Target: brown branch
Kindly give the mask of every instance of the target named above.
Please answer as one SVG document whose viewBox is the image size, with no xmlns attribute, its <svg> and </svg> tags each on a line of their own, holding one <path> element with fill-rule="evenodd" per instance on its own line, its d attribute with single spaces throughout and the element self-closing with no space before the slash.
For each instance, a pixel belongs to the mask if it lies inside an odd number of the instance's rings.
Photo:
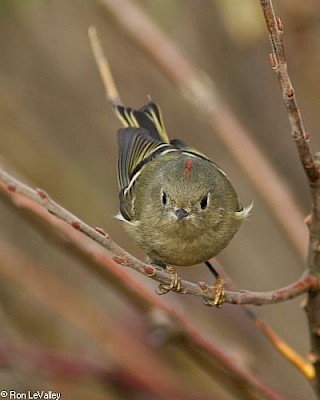
<svg viewBox="0 0 320 400">
<path fill-rule="evenodd" d="M 302 166 L 308 179 L 311 195 L 311 215 L 308 219 L 309 233 L 309 245 L 307 265 L 309 276 L 320 277 L 320 181 L 319 160 L 315 160 L 311 151 L 309 141 L 309 135 L 305 130 L 300 110 L 297 101 L 295 93 L 288 71 L 283 39 L 283 26 L 280 18 L 275 16 L 273 5 L 271 0 L 260 0 L 269 34 L 272 50 L 270 57 L 271 65 L 277 75 L 283 98 L 286 107 L 294 141 L 296 145 Z M 306 306 L 306 310 L 309 322 L 309 326 L 311 341 L 311 355 L 309 360 L 313 362 L 315 369 L 315 373 L 314 386 L 320 399 L 320 289 L 309 291 L 308 302 Z"/>
<path fill-rule="evenodd" d="M 118 90 L 115 84 L 108 61 L 104 55 L 100 42 L 97 36 L 97 32 L 95 27 L 91 26 L 88 31 L 88 34 L 90 41 L 91 46 L 95 60 L 104 84 L 106 94 L 106 98 L 113 104 L 122 104 L 121 98 L 119 94 Z"/>
<path fill-rule="evenodd" d="M 170 39 L 150 18 L 145 12 L 132 1 L 128 0 L 97 0 L 103 7 L 115 20 L 120 28 L 134 44 L 142 50 L 168 78 L 197 112 L 203 116 L 213 129 L 215 136 L 221 140 L 245 173 L 271 212 L 271 214 L 281 227 L 299 255 L 301 259 L 305 258 L 307 244 L 305 228 L 303 224 L 303 217 L 286 183 L 280 179 L 279 175 L 270 162 L 253 141 L 250 134 L 244 127 L 224 100 L 222 94 L 217 91 L 216 86 L 212 79 L 201 70 L 190 62 Z M 286 204 L 285 211 L 282 204 Z"/>
<path fill-rule="evenodd" d="M 219 365 L 239 382 L 242 382 L 242 387 L 248 387 L 261 394 L 265 399 L 272 400 L 281 399 L 281 397 L 242 366 L 232 360 L 221 351 L 218 345 L 214 344 L 213 340 L 207 337 L 179 311 L 163 303 L 159 297 L 137 282 L 128 274 L 126 270 L 121 268 L 105 254 L 102 248 L 78 232 L 81 227 L 82 222 L 55 203 L 49 205 L 51 202 L 42 190 L 35 191 L 24 185 L 20 186 L 19 182 L 0 170 L 0 181 L 6 181 L 0 185 L 0 193 L 4 194 L 18 210 L 28 212 L 32 217 L 33 222 L 41 221 L 54 232 L 59 234 L 59 238 L 65 241 L 67 245 L 78 252 L 82 259 L 84 258 L 89 266 L 93 266 L 100 275 L 109 282 L 111 281 L 122 288 L 121 293 L 130 296 L 130 302 L 146 312 L 156 309 L 161 310 L 169 319 L 177 325 L 177 329 L 187 340 L 186 348 L 191 354 L 197 349 L 216 361 Z M 99 233 L 96 242 L 105 247 L 110 239 L 106 242 L 106 237 Z M 93 233 L 90 237 L 95 236 L 97 232 L 86 225 L 84 231 Z M 143 263 L 131 257 L 141 266 L 141 273 L 145 271 Z M 47 210 L 55 211 L 56 217 L 49 214 Z M 216 369 L 211 369 L 207 372 L 216 375 Z M 57 218 L 69 221 L 69 226 Z M 191 284 L 199 291 L 198 285 Z M 44 200 L 47 208 L 42 207 Z M 316 279 L 315 281 L 309 285 L 317 284 Z M 72 229 L 76 225 L 77 230 Z"/>
<path fill-rule="evenodd" d="M 268 30 L 272 49 L 272 53 L 270 55 L 270 62 L 273 69 L 276 72 L 280 86 L 284 102 L 287 109 L 290 124 L 292 132 L 292 136 L 296 144 L 302 165 L 310 183 L 317 183 L 320 179 L 320 173 L 318 168 L 315 163 L 309 144 L 309 135 L 305 130 L 300 110 L 297 101 L 294 89 L 290 78 L 288 72 L 283 40 L 283 28 L 282 23 L 279 17 L 276 18 L 271 0 L 260 0 Z"/>
<path fill-rule="evenodd" d="M 310 183 L 311 197 L 311 217 L 309 227 L 310 236 L 309 243 L 309 250 L 308 254 L 307 267 L 311 276 L 320 277 L 320 187 L 319 183 Z M 311 346 L 310 360 L 315 367 L 316 375 L 314 382 L 314 386 L 320 399 L 320 290 L 315 291 L 309 291 L 308 301 L 305 308 L 308 317 Z"/>
<path fill-rule="evenodd" d="M 0 185 L 0 190 L 11 197 L 16 204 L 21 206 L 21 199 L 18 194 L 25 196 L 46 208 L 52 214 L 61 219 L 76 229 L 85 234 L 108 250 L 115 262 L 119 264 L 133 269 L 140 273 L 153 279 L 162 284 L 169 284 L 171 277 L 164 269 L 159 269 L 153 266 L 145 264 L 128 253 L 114 242 L 103 230 L 98 228 L 94 229 L 85 223 L 51 199 L 46 192 L 41 189 L 33 189 L 22 183 L 0 168 L 0 181 L 5 185 Z M 250 304 L 259 305 L 279 303 L 298 296 L 310 290 L 315 290 L 319 288 L 320 284 L 317 278 L 313 276 L 305 276 L 300 279 L 289 286 L 268 292 L 261 292 L 241 291 L 237 292 L 225 291 L 225 302 L 233 304 Z M 205 301 L 214 299 L 215 289 L 203 282 L 196 284 L 188 281 L 182 280 L 182 290 L 181 294 L 189 294 L 202 297 Z"/>
</svg>

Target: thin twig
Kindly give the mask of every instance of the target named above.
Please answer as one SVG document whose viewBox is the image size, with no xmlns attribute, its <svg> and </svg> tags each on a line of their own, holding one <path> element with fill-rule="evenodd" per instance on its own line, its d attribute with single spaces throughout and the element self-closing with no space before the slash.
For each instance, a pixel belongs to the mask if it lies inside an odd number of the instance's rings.
<svg viewBox="0 0 320 400">
<path fill-rule="evenodd" d="M 280 18 L 275 16 L 273 5 L 271 0 L 260 0 L 269 34 L 272 50 L 270 57 L 270 63 L 277 75 L 281 90 L 283 99 L 286 107 L 292 132 L 292 136 L 296 144 L 301 163 L 308 179 L 311 195 L 311 216 L 307 219 L 309 230 L 309 246 L 307 264 L 306 268 L 310 276 L 320 279 L 320 181 L 319 160 L 314 158 L 310 148 L 309 135 L 305 130 L 300 110 L 297 101 L 295 93 L 288 71 L 283 39 L 283 26 Z M 311 351 L 310 360 L 313 364 L 315 369 L 315 377 L 313 383 L 319 399 L 320 397 L 320 292 L 318 288 L 316 291 L 309 291 L 308 301 L 305 308 L 308 316 L 311 341 Z"/>
<path fill-rule="evenodd" d="M 88 34 L 90 41 L 91 46 L 96 63 L 99 69 L 100 74 L 102 78 L 106 92 L 106 97 L 112 104 L 117 105 L 121 105 L 122 103 L 121 99 L 116 86 L 113 79 L 108 61 L 105 57 L 101 47 L 100 41 L 98 40 L 96 28 L 92 26 L 88 29 Z"/>
<path fill-rule="evenodd" d="M 282 355 L 292 364 L 310 381 L 314 379 L 315 375 L 315 370 L 313 366 L 310 361 L 308 362 L 303 358 L 277 335 L 264 323 L 260 320 L 256 319 L 256 324 L 265 334 L 274 345 L 278 352 Z"/>
</svg>

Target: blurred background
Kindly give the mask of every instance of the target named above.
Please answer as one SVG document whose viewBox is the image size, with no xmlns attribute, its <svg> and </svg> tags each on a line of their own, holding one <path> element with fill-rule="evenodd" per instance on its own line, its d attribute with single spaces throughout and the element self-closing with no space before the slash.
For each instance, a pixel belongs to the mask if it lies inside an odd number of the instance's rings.
<svg viewBox="0 0 320 400">
<path fill-rule="evenodd" d="M 0 0 L 0 126 L 0 163 L 33 187 L 40 187 L 59 203 L 90 225 L 103 227 L 115 241 L 139 258 L 144 259 L 143 254 L 124 233 L 120 223 L 113 217 L 118 211 L 118 192 L 116 174 L 117 141 L 116 134 L 119 124 L 104 97 L 104 90 L 91 53 L 87 32 L 90 25 L 96 25 L 121 95 L 127 105 L 138 107 L 145 103 L 149 94 L 161 106 L 168 132 L 203 151 L 225 170 L 236 188 L 244 205 L 254 200 L 254 209 L 249 219 L 218 259 L 239 288 L 257 291 L 268 291 L 288 284 L 301 277 L 305 261 L 280 228 L 278 223 L 237 163 L 204 118 L 197 113 L 154 63 L 131 42 L 106 8 L 99 2 L 79 0 Z M 114 332 L 128 335 L 157 357 L 193 390 L 202 390 L 218 399 L 246 398 L 229 393 L 184 353 L 158 335 L 148 318 L 131 305 L 123 294 L 88 268 L 85 261 L 75 257 L 0 197 L 0 389 L 21 391 L 47 389 L 62 392 L 64 399 L 152 399 L 138 391 L 122 389 L 110 379 L 101 379 L 101 371 L 111 365 Z M 213 78 L 217 91 L 250 133 L 252 140 L 269 159 L 304 215 L 308 215 L 310 200 L 306 183 L 290 133 L 290 128 L 276 78 L 267 60 L 270 48 L 259 0 L 137 0 L 135 1 L 171 39 L 189 60 Z M 314 399 L 312 389 L 299 372 L 280 356 L 237 306 L 226 305 L 220 310 L 204 307 L 200 298 L 168 294 L 160 300 L 175 307 L 215 341 L 223 351 L 259 376 L 288 400 Z M 273 3 L 285 26 L 285 43 L 289 67 L 306 127 L 311 134 L 313 151 L 320 149 L 318 129 L 320 48 L 320 3 L 315 0 L 281 0 Z M 302 297 L 282 304 L 256 308 L 257 315 L 303 356 L 307 356 L 310 347 L 306 317 L 301 307 Z M 182 277 L 189 280 L 211 282 L 212 277 L 203 265 L 178 270 Z M 92 324 L 101 327 L 101 340 L 110 341 L 110 354 L 102 351 L 97 342 L 84 333 L 80 326 Z M 56 355 L 78 357 L 69 369 L 58 368 L 52 360 Z M 133 278 L 152 291 L 156 288 L 156 283 L 130 270 Z M 89 371 L 75 372 L 75 365 L 81 365 L 82 356 L 90 366 Z M 301 220 L 301 239 L 307 255 L 307 231 Z M 37 359 L 45 354 L 50 361 L 45 366 Z M 128 342 L 128 361 L 132 350 Z"/>
</svg>

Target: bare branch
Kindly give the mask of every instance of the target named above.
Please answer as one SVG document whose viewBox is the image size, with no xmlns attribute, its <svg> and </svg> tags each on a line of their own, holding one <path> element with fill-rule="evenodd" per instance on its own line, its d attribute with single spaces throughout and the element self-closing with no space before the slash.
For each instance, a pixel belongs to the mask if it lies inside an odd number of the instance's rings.
<svg viewBox="0 0 320 400">
<path fill-rule="evenodd" d="M 101 229 L 95 229 L 86 224 L 67 210 L 62 207 L 51 199 L 46 192 L 41 189 L 34 190 L 19 181 L 3 170 L 0 169 L 0 181 L 5 185 L 0 185 L 0 190 L 6 194 L 11 196 L 12 200 L 19 206 L 21 199 L 16 197 L 17 193 L 21 194 L 41 205 L 46 208 L 49 212 L 85 234 L 107 249 L 116 263 L 133 269 L 163 284 L 169 284 L 171 277 L 166 271 L 144 263 L 135 258 L 119 246 Z M 298 296 L 310 290 L 315 290 L 319 288 L 320 283 L 315 277 L 307 276 L 286 287 L 274 291 L 266 292 L 255 292 L 243 291 L 235 292 L 225 291 L 225 302 L 233 304 L 251 304 L 258 305 L 279 303 Z M 183 294 L 189 294 L 202 297 L 205 300 L 213 300 L 215 291 L 214 288 L 203 282 L 197 284 L 183 280 L 182 281 Z"/>
<path fill-rule="evenodd" d="M 114 82 L 113 78 L 108 61 L 105 57 L 101 47 L 101 45 L 97 35 L 96 27 L 91 26 L 88 31 L 88 34 L 93 54 L 98 68 L 106 91 L 106 98 L 111 101 L 113 105 L 122 104 L 122 102 L 116 86 Z"/>
<path fill-rule="evenodd" d="M 310 275 L 319 279 L 320 274 L 320 181 L 319 160 L 315 160 L 312 154 L 309 143 L 309 135 L 305 130 L 300 110 L 297 102 L 295 92 L 288 71 L 286 58 L 283 41 L 283 26 L 280 18 L 275 16 L 273 5 L 271 0 L 260 0 L 269 34 L 272 50 L 270 57 L 271 65 L 277 75 L 281 90 L 283 99 L 286 107 L 294 141 L 296 145 L 302 165 L 308 179 L 311 195 L 311 216 L 307 220 L 310 234 L 309 239 L 309 247 L 307 265 L 307 269 Z M 308 301 L 306 306 L 306 310 L 309 322 L 309 326 L 311 341 L 311 351 L 310 360 L 313 364 L 315 369 L 314 386 L 320 399 L 320 293 L 319 289 L 315 290 L 309 291 Z"/>
<path fill-rule="evenodd" d="M 309 144 L 309 135 L 305 130 L 300 110 L 297 101 L 294 88 L 288 73 L 287 64 L 283 41 L 283 26 L 280 18 L 275 16 L 271 0 L 260 0 L 269 33 L 272 50 L 272 54 L 270 54 L 270 63 L 277 75 L 285 105 L 287 109 L 289 121 L 292 131 L 292 136 L 295 141 L 302 165 L 310 183 L 315 183 L 319 181 L 320 177 L 320 172 L 314 161 Z"/>
</svg>

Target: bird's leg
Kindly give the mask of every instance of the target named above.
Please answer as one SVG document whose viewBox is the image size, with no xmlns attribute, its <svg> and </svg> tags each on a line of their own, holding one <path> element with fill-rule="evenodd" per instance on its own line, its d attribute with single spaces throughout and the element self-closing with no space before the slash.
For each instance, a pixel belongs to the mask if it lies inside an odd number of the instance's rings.
<svg viewBox="0 0 320 400">
<path fill-rule="evenodd" d="M 215 295 L 213 300 L 207 300 L 209 299 L 205 299 L 206 305 L 215 306 L 219 308 L 221 308 L 224 303 L 225 299 L 224 290 L 224 282 L 223 278 L 222 278 L 208 260 L 205 263 L 206 265 L 215 277 L 216 281 L 212 287 L 215 291 Z"/>
<path fill-rule="evenodd" d="M 157 261 L 153 260 L 149 260 L 150 264 L 154 265 L 159 266 L 166 269 L 170 276 L 170 282 L 167 284 L 160 283 L 156 291 L 157 295 L 162 295 L 167 293 L 172 290 L 173 291 L 178 293 L 182 293 L 183 291 L 182 287 L 181 286 L 181 279 L 174 267 L 169 265 L 166 265 Z"/>
</svg>

